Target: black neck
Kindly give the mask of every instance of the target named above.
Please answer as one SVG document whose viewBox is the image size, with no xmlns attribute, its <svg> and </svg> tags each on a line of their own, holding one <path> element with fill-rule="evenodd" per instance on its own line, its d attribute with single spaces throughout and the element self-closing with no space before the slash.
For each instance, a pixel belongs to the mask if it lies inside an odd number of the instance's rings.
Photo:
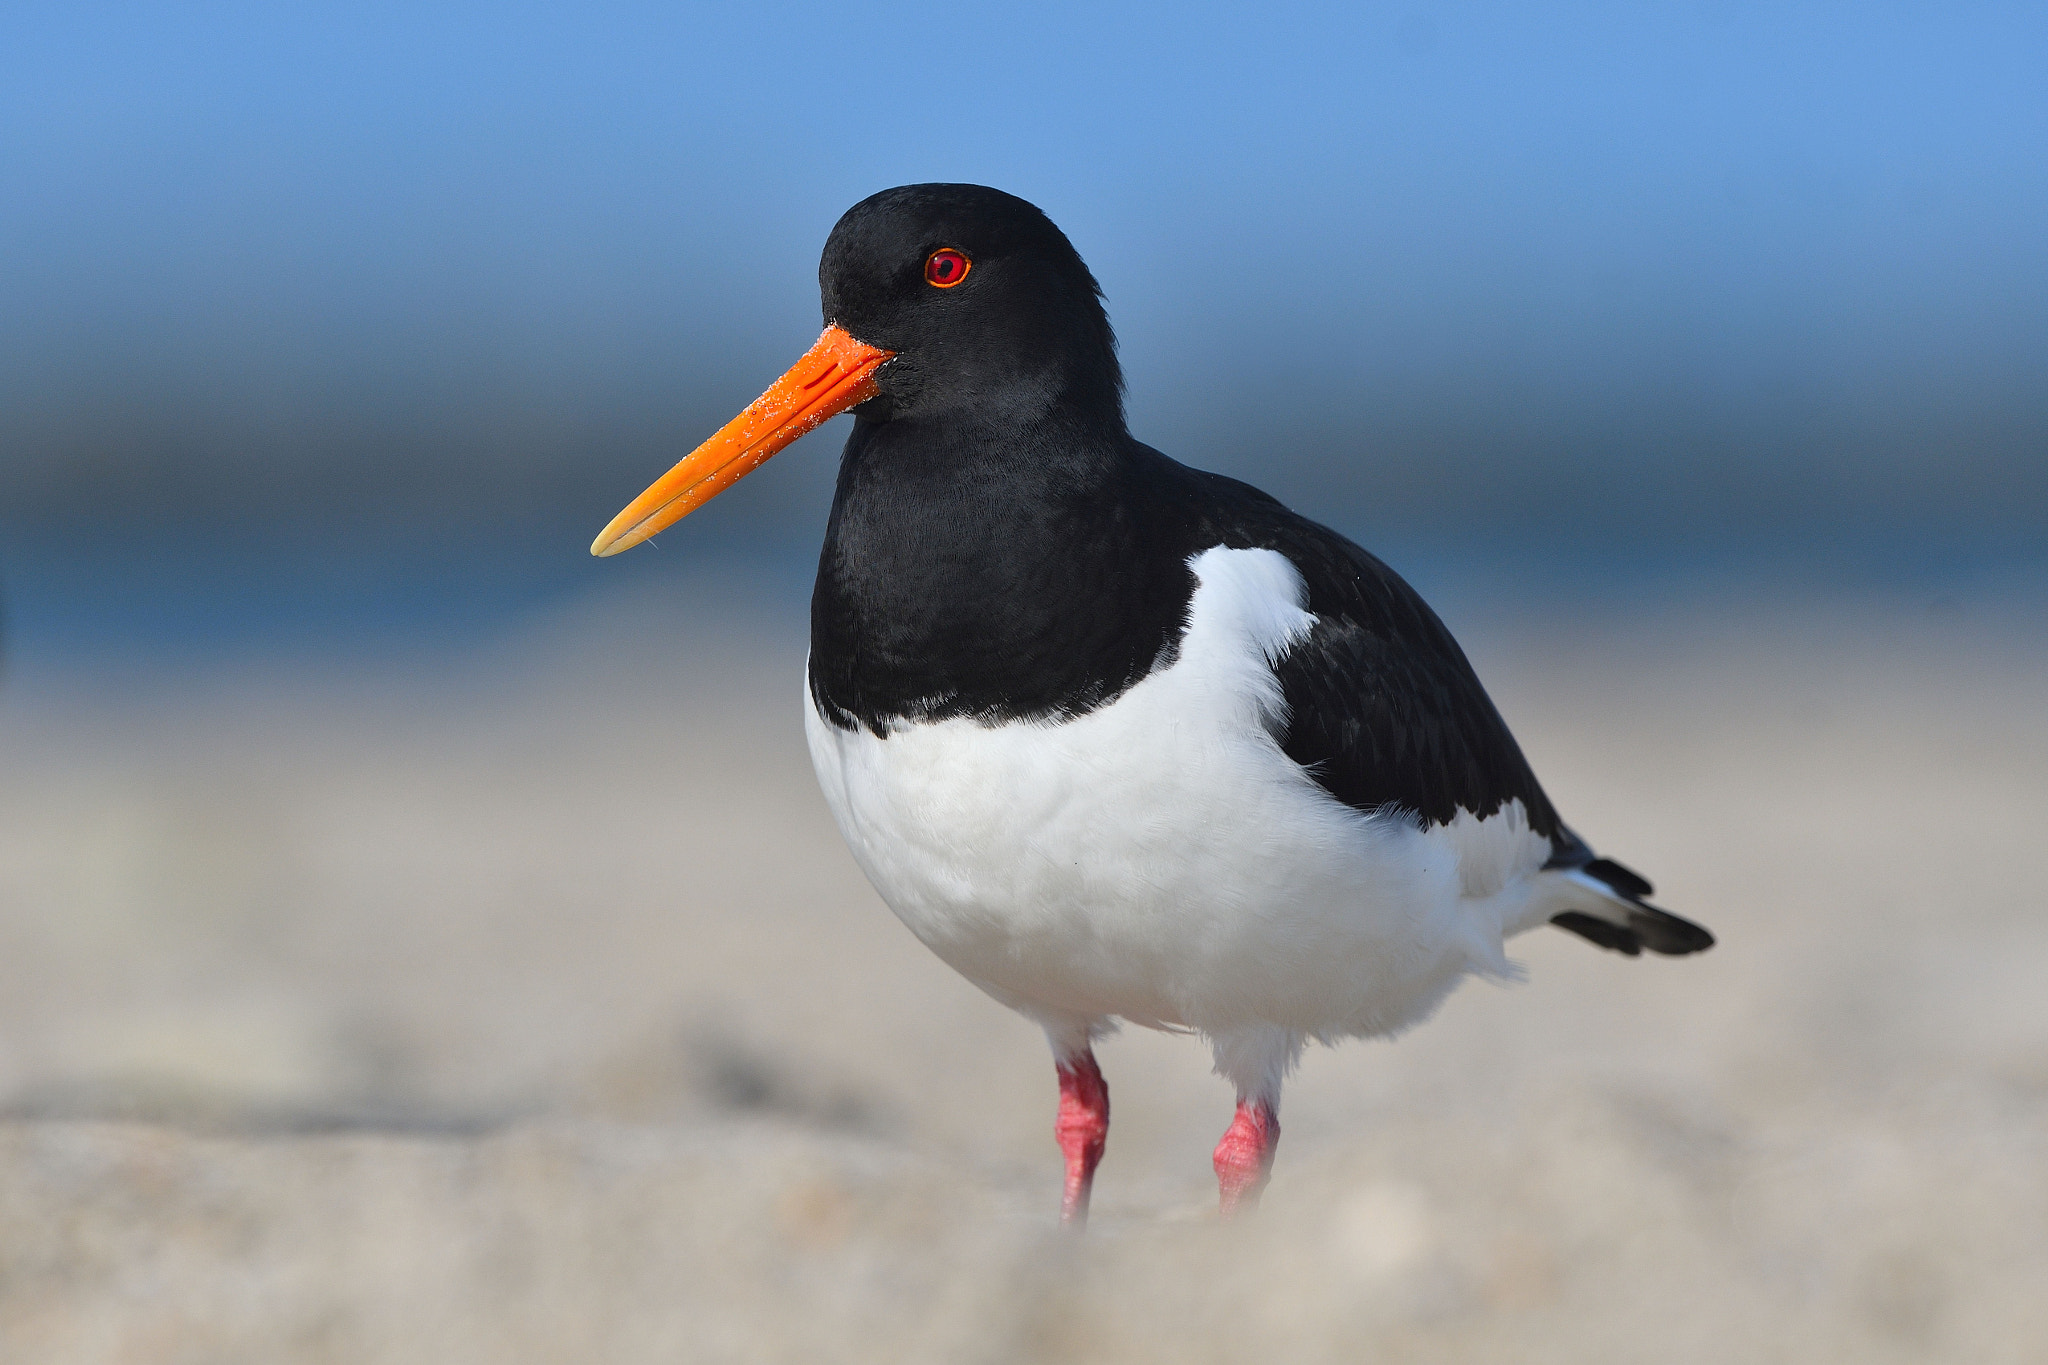
<svg viewBox="0 0 2048 1365">
<path fill-rule="evenodd" d="M 858 422 L 845 450 L 813 599 L 811 687 L 822 712 L 836 723 L 885 730 L 891 721 L 968 716 L 988 721 L 1077 714 L 1111 699 L 1146 674 L 1176 640 L 1193 581 L 1179 555 L 1154 543 L 1162 528 L 1144 512 L 1163 459 L 1126 435 L 1120 417 L 1086 401 L 1064 401 L 996 424 L 961 413 Z"/>
</svg>

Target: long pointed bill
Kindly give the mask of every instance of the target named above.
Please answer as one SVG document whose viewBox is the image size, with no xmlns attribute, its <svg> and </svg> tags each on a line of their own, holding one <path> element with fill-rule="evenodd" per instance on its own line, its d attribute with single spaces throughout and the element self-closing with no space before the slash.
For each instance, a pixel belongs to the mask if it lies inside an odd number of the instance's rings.
<svg viewBox="0 0 2048 1365">
<path fill-rule="evenodd" d="M 895 353 L 862 343 L 837 326 L 828 326 L 813 347 L 757 400 L 640 495 L 607 525 L 591 546 L 592 555 L 606 558 L 643 542 L 717 496 L 789 444 L 832 417 L 880 393 L 872 373 Z"/>
</svg>

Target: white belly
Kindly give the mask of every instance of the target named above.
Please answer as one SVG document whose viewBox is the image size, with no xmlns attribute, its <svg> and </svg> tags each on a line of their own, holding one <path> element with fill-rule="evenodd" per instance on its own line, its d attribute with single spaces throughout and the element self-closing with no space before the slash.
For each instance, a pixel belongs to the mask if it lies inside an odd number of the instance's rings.
<svg viewBox="0 0 2048 1365">
<path fill-rule="evenodd" d="M 1501 940 L 1530 916 L 1532 875 L 1548 855 L 1547 841 L 1528 831 L 1520 806 L 1424 832 L 1401 818 L 1364 815 L 1335 801 L 1280 749 L 1268 725 L 1284 706 L 1269 662 L 1312 626 L 1298 572 L 1275 551 L 1211 549 L 1190 560 L 1199 582 L 1177 659 L 1106 705 L 1071 721 L 986 725 L 967 718 L 900 726 L 884 737 L 829 725 L 806 697 L 807 735 L 822 790 L 857 861 L 896 915 L 943 959 L 998 999 L 1047 1022 L 1119 1016 L 1144 1025 L 1184 1025 L 1213 1033 L 1265 1023 L 1324 1037 L 1392 1032 L 1423 1019 L 1466 971 L 1507 972 Z"/>
</svg>

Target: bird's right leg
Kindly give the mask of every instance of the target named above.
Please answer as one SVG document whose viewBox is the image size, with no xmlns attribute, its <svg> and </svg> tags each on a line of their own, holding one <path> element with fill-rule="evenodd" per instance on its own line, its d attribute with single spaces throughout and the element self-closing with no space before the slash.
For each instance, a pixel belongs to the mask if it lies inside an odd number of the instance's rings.
<svg viewBox="0 0 2048 1365">
<path fill-rule="evenodd" d="M 1091 1048 L 1091 1029 L 1086 1025 L 1047 1026 L 1048 1039 L 1054 1051 L 1061 1098 L 1054 1132 L 1066 1162 L 1061 1214 L 1062 1222 L 1077 1229 L 1085 1226 L 1095 1170 L 1105 1150 L 1109 1121 L 1109 1098 L 1106 1084 Z"/>
<path fill-rule="evenodd" d="M 1282 1082 L 1301 1055 L 1302 1035 L 1276 1027 L 1259 1026 L 1213 1036 L 1216 1072 L 1234 1083 L 1238 1100 L 1233 1121 L 1214 1151 L 1213 1164 L 1218 1179 L 1220 1211 L 1226 1219 L 1255 1207 L 1269 1177 L 1280 1133 L 1277 1113 Z"/>
</svg>

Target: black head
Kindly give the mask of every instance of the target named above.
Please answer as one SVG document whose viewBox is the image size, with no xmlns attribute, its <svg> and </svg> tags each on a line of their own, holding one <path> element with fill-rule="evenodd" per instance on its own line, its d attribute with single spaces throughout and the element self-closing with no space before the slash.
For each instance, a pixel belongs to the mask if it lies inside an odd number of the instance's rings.
<svg viewBox="0 0 2048 1365">
<path fill-rule="evenodd" d="M 926 420 L 983 413 L 1012 421 L 1059 407 L 1122 427 L 1121 376 L 1099 286 L 1064 234 L 1035 205 L 1000 191 L 976 185 L 928 184 L 899 187 L 873 195 L 844 213 L 828 238 L 819 267 L 824 321 L 871 345 L 897 353 L 874 374 L 883 396 L 856 410 L 866 421 Z M 937 251 L 955 251 L 966 259 L 951 283 L 928 278 L 928 263 Z"/>
</svg>

